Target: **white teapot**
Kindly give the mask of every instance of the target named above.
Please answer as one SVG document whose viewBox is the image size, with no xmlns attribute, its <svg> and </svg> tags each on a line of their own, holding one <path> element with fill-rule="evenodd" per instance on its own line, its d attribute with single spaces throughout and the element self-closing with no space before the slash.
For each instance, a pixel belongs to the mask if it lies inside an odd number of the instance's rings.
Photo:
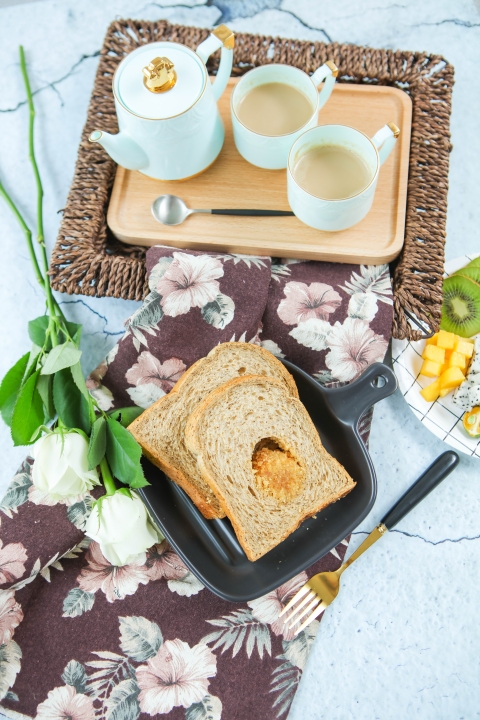
<svg viewBox="0 0 480 720">
<path fill-rule="evenodd" d="M 89 141 L 101 144 L 115 162 L 130 170 L 137 170 L 153 178 L 167 180 L 180 180 L 196 175 L 213 163 L 221 150 L 224 140 L 224 127 L 216 103 L 225 90 L 231 72 L 233 60 L 234 35 L 225 25 L 221 25 L 194 51 L 182 44 L 171 42 L 155 42 L 139 47 L 124 58 L 117 68 L 113 80 L 113 90 L 120 133 L 114 135 L 97 130 L 90 134 Z M 210 82 L 205 64 L 209 56 L 222 47 L 219 70 L 213 83 Z"/>
</svg>

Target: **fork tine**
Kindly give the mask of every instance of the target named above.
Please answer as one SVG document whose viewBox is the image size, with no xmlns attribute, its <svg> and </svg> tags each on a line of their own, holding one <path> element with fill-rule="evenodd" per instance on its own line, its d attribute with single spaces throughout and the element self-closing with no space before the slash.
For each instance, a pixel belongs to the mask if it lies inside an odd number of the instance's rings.
<svg viewBox="0 0 480 720">
<path fill-rule="evenodd" d="M 299 634 L 300 632 L 326 609 L 327 606 L 323 601 L 306 620 L 302 624 L 295 632 L 295 636 Z"/>
<path fill-rule="evenodd" d="M 309 590 L 308 594 L 304 596 L 303 600 L 300 601 L 298 605 L 293 608 L 289 616 L 285 619 L 284 623 L 290 623 L 295 615 L 309 602 L 316 596 L 313 590 Z"/>
<path fill-rule="evenodd" d="M 309 588 L 307 584 L 304 584 L 300 589 L 288 603 L 279 614 L 279 618 L 283 616 L 290 608 L 308 592 L 309 592 Z"/>
<path fill-rule="evenodd" d="M 322 600 L 315 594 L 313 600 L 304 608 L 300 614 L 295 617 L 292 622 L 292 615 L 288 619 L 286 623 L 289 628 L 291 628 L 293 624 L 300 622 L 300 620 L 318 605 Z"/>
</svg>

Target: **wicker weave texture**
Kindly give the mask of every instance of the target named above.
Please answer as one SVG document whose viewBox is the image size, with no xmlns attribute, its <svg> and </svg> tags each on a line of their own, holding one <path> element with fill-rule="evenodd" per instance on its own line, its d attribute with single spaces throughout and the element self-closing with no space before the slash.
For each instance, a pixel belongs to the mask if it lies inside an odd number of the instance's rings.
<svg viewBox="0 0 480 720">
<path fill-rule="evenodd" d="M 339 82 L 366 83 L 397 86 L 410 94 L 413 106 L 412 128 L 405 239 L 403 251 L 393 267 L 394 297 L 394 338 L 418 339 L 422 334 L 410 325 L 405 312 L 412 314 L 432 330 L 437 330 L 441 312 L 450 143 L 450 119 L 454 68 L 441 57 L 421 53 L 381 50 L 344 44 L 302 41 L 238 33 L 236 40 L 233 75 L 241 75 L 253 67 L 270 63 L 287 63 L 311 73 L 330 57 L 339 68 Z M 116 240 L 107 227 L 106 216 L 116 165 L 99 145 L 88 143 L 88 135 L 97 128 L 115 133 L 118 129 L 112 91 L 112 77 L 120 61 L 140 44 L 163 40 L 179 42 L 194 48 L 207 37 L 209 30 L 172 25 L 165 21 L 155 22 L 120 20 L 110 24 L 103 46 L 85 126 L 83 131 L 73 180 L 51 261 L 50 273 L 53 289 L 68 293 L 141 300 L 147 293 L 144 248 L 125 245 Z M 209 60 L 209 71 L 214 73 L 218 65 L 219 52 Z"/>
</svg>

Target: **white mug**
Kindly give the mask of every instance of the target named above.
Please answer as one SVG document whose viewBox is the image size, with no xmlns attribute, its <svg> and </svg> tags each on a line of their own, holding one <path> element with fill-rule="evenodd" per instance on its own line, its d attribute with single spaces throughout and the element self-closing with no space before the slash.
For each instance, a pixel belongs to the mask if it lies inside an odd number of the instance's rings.
<svg viewBox="0 0 480 720">
<path fill-rule="evenodd" d="M 240 154 L 251 164 L 267 169 L 282 169 L 287 167 L 288 156 L 291 146 L 299 136 L 307 130 L 317 125 L 319 111 L 330 97 L 338 71 L 334 63 L 329 61 L 319 68 L 310 76 L 300 69 L 285 64 L 273 64 L 260 66 L 249 71 L 242 77 L 235 87 L 231 97 L 231 113 L 235 145 Z M 259 85 L 277 82 L 293 86 L 308 98 L 312 106 L 312 114 L 308 122 L 296 131 L 285 135 L 275 136 L 262 135 L 247 128 L 239 119 L 237 112 L 239 104 L 248 92 Z M 319 93 L 318 85 L 324 81 L 324 85 Z"/>
<path fill-rule="evenodd" d="M 301 135 L 291 148 L 288 161 L 287 178 L 288 199 L 292 210 L 301 221 L 314 228 L 325 231 L 340 231 L 351 227 L 361 221 L 367 214 L 372 206 L 380 168 L 389 155 L 401 130 L 393 123 L 387 123 L 372 138 L 353 128 L 341 125 L 324 125 L 309 130 Z M 295 179 L 293 172 L 296 164 L 308 151 L 322 145 L 340 145 L 360 156 L 366 164 L 370 171 L 369 183 L 361 192 L 349 198 L 328 200 L 315 196 L 302 188 Z"/>
</svg>

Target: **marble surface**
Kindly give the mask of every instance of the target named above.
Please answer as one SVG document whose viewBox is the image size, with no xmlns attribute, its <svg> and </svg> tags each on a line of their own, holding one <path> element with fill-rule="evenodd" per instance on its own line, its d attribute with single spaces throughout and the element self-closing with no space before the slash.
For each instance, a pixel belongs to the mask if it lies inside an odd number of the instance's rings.
<svg viewBox="0 0 480 720">
<path fill-rule="evenodd" d="M 163 3 L 138 0 L 45 1 L 0 9 L 0 176 L 30 222 L 34 220 L 35 188 L 27 157 L 27 115 L 16 47 L 22 42 L 26 49 L 38 113 L 37 136 L 38 158 L 46 192 L 45 209 L 47 243 L 52 247 L 73 173 L 77 146 L 85 116 L 104 32 L 115 16 L 167 20 L 207 27 L 225 20 L 236 30 L 391 48 L 421 50 L 444 55 L 456 68 L 452 121 L 453 145 L 449 192 L 447 258 L 479 250 L 480 205 L 478 197 L 480 90 L 478 72 L 480 57 L 480 16 L 477 5 L 467 0 L 430 0 L 393 3 L 382 0 L 339 0 L 332 4 L 310 0 L 167 0 Z M 288 719 L 370 720 L 378 719 L 469 720 L 480 716 L 478 592 L 480 572 L 480 462 L 462 455 L 460 467 L 446 481 L 344 576 L 342 594 L 326 614 Z M 378 499 L 374 509 L 352 538 L 354 548 L 419 474 L 445 447 L 414 418 L 399 393 L 376 407 L 371 438 L 371 450 L 378 476 Z M 0 265 L 1 336 L 0 377 L 28 348 L 26 321 L 43 312 L 43 299 L 33 277 L 22 235 L 4 204 L 0 203 L 2 261 Z M 121 300 L 58 296 L 69 318 L 84 323 L 84 370 L 92 369 L 121 334 L 124 320 L 138 304 Z M 13 448 L 6 428 L 0 425 L 0 447 L 3 459 L 0 486 L 2 493 L 25 451 Z"/>
</svg>

